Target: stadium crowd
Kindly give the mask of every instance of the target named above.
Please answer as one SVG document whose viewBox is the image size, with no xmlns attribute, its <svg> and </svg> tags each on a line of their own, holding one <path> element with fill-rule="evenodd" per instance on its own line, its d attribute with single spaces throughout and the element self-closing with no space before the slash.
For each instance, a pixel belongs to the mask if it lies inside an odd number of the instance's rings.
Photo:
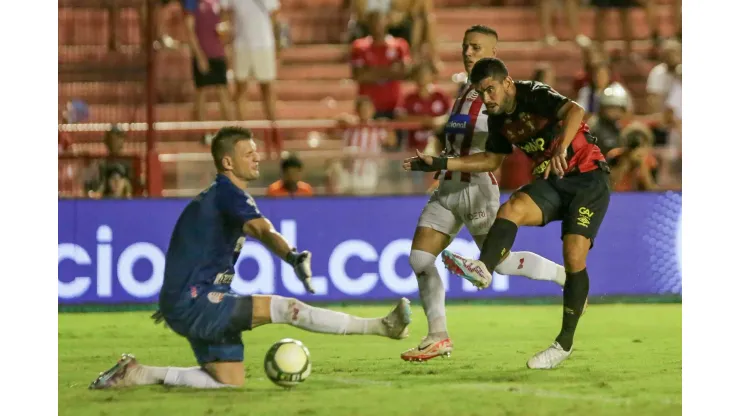
<svg viewBox="0 0 740 416">
<path fill-rule="evenodd" d="M 266 135 L 263 142 L 267 158 L 280 159 L 280 178 L 267 187 L 267 196 L 311 196 L 318 185 L 327 193 L 376 194 L 381 176 L 394 182 L 402 175 L 399 154 L 427 150 L 430 142 L 437 139 L 453 102 L 450 94 L 438 86 L 445 63 L 441 60 L 433 0 L 345 0 L 343 6 L 348 16 L 342 36 L 347 46 L 346 57 L 356 89 L 354 112 L 336 111 L 336 129 L 321 133 L 320 138 L 344 144 L 345 157 L 329 158 L 323 166 L 323 184 L 304 180 L 304 165 L 300 154 L 287 152 L 277 129 Z M 588 122 L 612 168 L 612 186 L 615 191 L 681 189 L 681 48 L 680 1 L 673 1 L 673 33 L 660 33 L 656 18 L 655 0 L 592 0 L 587 5 L 596 9 L 594 39 L 587 38 L 578 21 L 582 6 L 577 0 L 564 0 L 564 10 L 574 45 L 581 51 L 583 68 L 575 75 L 571 91 L 558 91 L 576 100 L 586 110 Z M 208 97 L 217 97 L 221 120 L 248 120 L 248 85 L 258 84 L 264 120 L 278 120 L 277 84 L 282 52 L 290 45 L 290 22 L 281 16 L 280 0 L 187 0 L 155 2 L 156 50 L 186 48 L 190 51 L 193 87 L 192 120 L 210 120 L 205 110 Z M 102 137 L 107 153 L 101 162 L 89 166 L 81 177 L 89 197 L 131 198 L 133 184 L 143 181 L 124 151 L 128 134 L 115 126 Z M 645 82 L 649 110 L 636 114 L 633 95 L 622 81 L 621 69 L 639 61 L 653 65 Z M 515 151 L 496 175 L 503 190 L 515 189 L 531 180 L 531 164 L 521 152 Z M 650 49 L 642 56 L 635 50 L 628 11 L 633 7 L 644 7 L 650 32 Z M 561 41 L 553 34 L 553 0 L 540 0 L 531 5 L 537 8 L 543 37 L 541 46 L 548 49 Z M 605 11 L 611 8 L 618 9 L 625 48 L 608 50 L 603 28 Z M 88 118 L 86 102 L 76 99 L 63 104 L 60 113 L 61 123 L 84 123 Z M 531 78 L 553 86 L 558 76 L 553 65 L 544 61 L 532 68 Z M 431 174 L 410 175 L 410 187 L 397 189 L 401 192 L 423 193 L 435 185 Z M 75 155 L 81 152 L 68 134 L 59 131 L 59 155 Z M 412 130 L 387 128 L 386 120 L 416 122 L 420 126 Z M 108 32 L 108 48 L 113 51 L 120 48 L 116 33 L 119 29 L 113 25 Z M 507 1 L 470 1 L 469 6 L 503 6 Z M 185 26 L 185 36 L 177 39 L 173 27 Z M 465 84 L 465 72 L 452 76 L 459 85 Z M 114 1 L 108 9 L 111 16 L 118 14 Z M 413 89 L 402 89 L 402 83 L 413 83 Z"/>
</svg>

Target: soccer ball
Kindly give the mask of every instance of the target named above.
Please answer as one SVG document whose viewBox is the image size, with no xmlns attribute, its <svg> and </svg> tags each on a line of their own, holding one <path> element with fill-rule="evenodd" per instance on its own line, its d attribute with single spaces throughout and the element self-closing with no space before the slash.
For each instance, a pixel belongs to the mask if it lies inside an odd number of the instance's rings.
<svg viewBox="0 0 740 416">
<path fill-rule="evenodd" d="M 308 350 L 300 341 L 288 338 L 286 338 L 274 343 L 265 356 L 264 365 L 265 373 L 270 380 L 281 387 L 294 387 L 307 379 L 311 372 L 311 365 L 310 354 Z"/>
</svg>

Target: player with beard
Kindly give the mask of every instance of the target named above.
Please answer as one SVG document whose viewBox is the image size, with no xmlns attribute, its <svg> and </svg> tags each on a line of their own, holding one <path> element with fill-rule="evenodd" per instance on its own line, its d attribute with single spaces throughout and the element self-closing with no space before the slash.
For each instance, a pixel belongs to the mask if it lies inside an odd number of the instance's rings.
<svg viewBox="0 0 740 416">
<path fill-rule="evenodd" d="M 443 252 L 443 261 L 448 269 L 484 286 L 490 285 L 491 273 L 508 254 L 520 226 L 543 226 L 554 221 L 562 221 L 561 233 L 566 274 L 563 297 L 563 314 L 561 331 L 551 346 L 535 355 L 526 364 L 532 369 L 547 369 L 555 367 L 571 355 L 576 325 L 586 306 L 589 287 L 589 278 L 586 268 L 586 259 L 608 208 L 610 198 L 609 169 L 601 152 L 583 119 L 585 112 L 578 104 L 556 92 L 547 85 L 532 81 L 513 81 L 503 61 L 493 58 L 485 58 L 478 61 L 471 71 L 470 80 L 482 98 L 488 112 L 488 139 L 485 152 L 459 157 L 420 157 L 423 163 L 432 167 L 461 173 L 486 172 L 496 169 L 516 145 L 534 161 L 535 180 L 517 191 L 501 208 L 483 244 L 479 260 L 469 259 L 447 251 Z"/>
<path fill-rule="evenodd" d="M 443 169 L 438 174 L 440 183 L 421 213 L 413 239 L 409 260 L 418 282 L 421 302 L 428 321 L 428 333 L 417 346 L 401 354 L 402 359 L 408 361 L 425 361 L 436 357 L 449 355 L 453 348 L 446 324 L 444 284 L 435 266 L 435 259 L 450 243 L 464 224 L 480 249 L 499 208 L 499 189 L 492 169 L 475 173 L 462 173 Z M 482 99 L 468 81 L 458 95 L 444 128 L 444 144 L 435 141 L 436 149 L 430 150 L 434 154 L 440 154 L 443 145 L 446 157 L 457 157 L 484 153 L 488 132 L 488 117 Z M 521 275 L 532 279 L 554 281 L 563 286 L 565 281 L 565 269 L 561 266 L 532 252 L 512 252 L 495 268 L 496 272 L 506 275 Z M 495 30 L 480 24 L 469 28 L 465 33 L 462 45 L 462 56 L 466 72 L 470 73 L 473 66 L 480 58 L 495 57 L 498 36 Z M 404 169 L 434 171 L 417 157 L 404 161 Z M 492 277 L 489 273 L 486 282 L 470 279 L 475 286 L 484 287 L 490 285 Z"/>
</svg>

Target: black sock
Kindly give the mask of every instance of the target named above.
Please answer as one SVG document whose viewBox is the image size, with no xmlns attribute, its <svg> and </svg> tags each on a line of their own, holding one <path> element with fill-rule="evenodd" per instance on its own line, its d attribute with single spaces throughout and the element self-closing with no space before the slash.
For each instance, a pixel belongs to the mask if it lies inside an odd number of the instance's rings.
<svg viewBox="0 0 740 416">
<path fill-rule="evenodd" d="M 516 224 L 509 220 L 501 218 L 497 218 L 489 231 L 481 250 L 480 259 L 486 266 L 491 273 L 510 250 L 513 245 L 518 229 Z"/>
<path fill-rule="evenodd" d="M 567 352 L 572 348 L 574 334 L 580 317 L 582 313 L 588 296 L 589 288 L 589 279 L 586 268 L 582 270 L 574 273 L 566 272 L 566 278 L 563 296 L 563 314 L 561 331 L 556 340 Z"/>
</svg>

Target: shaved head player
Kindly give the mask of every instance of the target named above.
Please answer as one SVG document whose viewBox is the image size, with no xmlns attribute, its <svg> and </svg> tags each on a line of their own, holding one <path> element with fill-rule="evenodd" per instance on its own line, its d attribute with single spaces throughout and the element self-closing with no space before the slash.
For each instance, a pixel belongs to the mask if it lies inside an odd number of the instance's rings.
<svg viewBox="0 0 740 416">
<path fill-rule="evenodd" d="M 500 195 L 498 186 L 492 169 L 484 172 L 468 173 L 445 171 L 439 172 L 440 184 L 421 213 L 413 239 L 409 262 L 417 277 L 421 301 L 428 321 L 428 334 L 417 346 L 401 354 L 401 359 L 409 361 L 423 361 L 449 354 L 454 347 L 448 334 L 445 311 L 445 288 L 434 263 L 437 257 L 465 225 L 480 249 L 497 214 Z M 488 135 L 487 112 L 482 100 L 471 83 L 467 82 L 460 91 L 445 125 L 444 154 L 450 156 L 462 156 L 484 152 Z M 554 281 L 563 286 L 565 279 L 565 272 L 562 266 L 531 252 L 511 252 L 496 268 L 496 272 L 507 275 L 521 275 L 532 279 Z M 476 62 L 483 58 L 496 56 L 498 35 L 494 29 L 480 25 L 475 25 L 466 30 L 462 44 L 462 58 L 465 69 L 468 75 Z M 436 171 L 416 157 L 404 161 L 404 169 Z M 491 283 L 471 280 L 476 286 L 483 287 Z M 440 146 L 431 152 L 438 156 L 442 150 Z"/>
<path fill-rule="evenodd" d="M 157 321 L 162 320 L 179 335 L 188 339 L 199 366 L 188 368 L 147 366 L 139 364 L 132 355 L 124 354 L 117 364 L 93 381 L 89 388 L 98 389 L 136 385 L 161 384 L 202 388 L 218 388 L 242 385 L 245 378 L 243 332 L 265 324 L 289 324 L 309 331 L 322 333 L 376 335 L 397 339 L 406 338 L 411 314 L 408 300 L 403 298 L 386 317 L 367 319 L 310 306 L 296 299 L 269 295 L 240 296 L 231 291 L 230 284 L 235 274 L 234 265 L 242 248 L 245 234 L 260 241 L 276 255 L 291 265 L 307 291 L 313 293 L 311 282 L 310 251 L 299 252 L 289 244 L 260 212 L 254 200 L 246 191 L 249 181 L 259 178 L 259 156 L 250 130 L 228 126 L 220 130 L 212 140 L 211 151 L 218 173 L 214 182 L 187 205 L 174 228 L 166 257 L 164 281 L 159 300 L 159 311 L 153 316 Z"/>
</svg>

